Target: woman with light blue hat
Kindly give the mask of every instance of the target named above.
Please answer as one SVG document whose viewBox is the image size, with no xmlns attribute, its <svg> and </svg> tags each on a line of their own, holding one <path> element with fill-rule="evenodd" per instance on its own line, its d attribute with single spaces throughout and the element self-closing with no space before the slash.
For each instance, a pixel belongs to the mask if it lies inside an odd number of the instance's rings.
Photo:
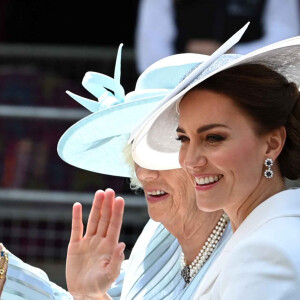
<svg viewBox="0 0 300 300">
<path fill-rule="evenodd" d="M 194 191 L 184 171 L 180 169 L 157 171 L 141 168 L 131 160 L 131 146 L 127 142 L 133 129 L 180 82 L 184 76 L 205 60 L 207 56 L 196 54 L 179 54 L 160 60 L 148 68 L 138 79 L 135 90 L 126 96 L 120 84 L 120 46 L 117 61 L 114 79 L 95 72 L 87 72 L 82 83 L 99 101 L 95 101 L 67 92 L 71 97 L 90 110 L 92 113 L 69 128 L 61 138 L 58 144 L 58 152 L 61 158 L 68 163 L 77 167 L 95 172 L 112 175 L 130 177 L 132 184 L 140 186 L 144 189 L 150 219 L 137 241 L 128 260 L 123 263 L 121 273 L 107 293 L 114 299 L 190 299 L 194 293 L 209 267 L 219 254 L 231 235 L 231 227 L 222 211 L 211 213 L 205 213 L 196 208 Z M 86 236 L 82 237 L 81 206 L 76 204 L 73 211 L 73 220 L 74 228 L 81 228 L 79 234 L 72 230 L 77 237 L 74 243 L 71 238 L 67 263 L 67 281 L 69 289 L 73 295 L 95 295 L 90 282 L 83 274 L 94 274 L 99 268 L 99 264 L 93 264 L 93 258 L 104 254 L 101 249 L 86 246 Z M 107 285 L 106 278 L 99 275 L 93 279 L 100 284 L 96 288 L 98 292 Z M 99 211 L 93 205 L 90 218 L 101 223 Z M 116 240 L 108 252 L 113 258 L 113 250 L 120 244 Z M 81 245 L 85 250 L 74 255 L 72 250 Z M 96 229 L 92 239 L 99 238 Z M 93 255 L 86 256 L 86 251 L 92 251 Z M 80 271 L 81 277 L 74 276 Z M 100 201 L 96 194 L 95 201 Z M 104 268 L 103 272 L 111 273 Z M 114 272 L 109 278 L 114 278 Z"/>
<path fill-rule="evenodd" d="M 75 124 L 63 135 L 58 145 L 58 153 L 67 162 L 78 167 L 96 172 L 118 176 L 131 177 L 133 185 L 141 185 L 144 189 L 148 205 L 149 214 L 151 218 L 145 227 L 130 255 L 129 259 L 123 263 L 121 273 L 114 282 L 109 281 L 109 295 L 114 299 L 189 299 L 196 289 L 213 260 L 217 257 L 231 234 L 230 226 L 221 211 L 210 214 L 197 210 L 193 188 L 182 169 L 158 172 L 140 168 L 131 161 L 131 148 L 126 144 L 132 129 L 142 118 L 158 104 L 160 100 L 176 86 L 182 77 L 205 59 L 206 56 L 189 54 L 177 55 L 161 60 L 152 66 L 139 77 L 135 91 L 124 96 L 123 87 L 119 84 L 121 46 L 118 53 L 114 79 L 98 73 L 88 72 L 84 78 L 83 85 L 97 97 L 99 102 L 94 101 L 69 93 L 73 97 L 94 113 Z M 82 236 L 77 235 L 77 245 L 74 241 L 74 230 L 69 249 L 67 274 L 76 274 L 68 282 L 71 294 L 51 282 L 44 272 L 25 263 L 6 250 L 9 262 L 5 266 L 3 280 L 0 279 L 0 287 L 4 285 L 0 299 L 29 299 L 33 300 L 82 298 L 73 287 L 71 282 L 78 279 L 83 284 L 87 274 L 96 282 L 103 283 L 106 279 L 92 276 L 95 266 L 97 272 L 99 268 L 97 264 L 87 265 L 83 259 L 89 251 L 98 250 L 94 247 L 86 249 L 81 254 Z M 96 218 L 99 222 L 99 206 L 102 202 L 102 214 L 114 203 L 113 213 L 119 213 L 119 228 L 114 230 L 114 242 L 109 250 L 110 255 L 113 249 L 121 253 L 124 246 L 116 240 L 120 229 L 120 217 L 122 213 L 122 199 L 114 199 L 113 190 L 97 191 L 88 224 L 89 232 L 93 232 L 91 220 Z M 77 215 L 79 224 L 81 207 L 77 203 L 74 207 L 75 226 Z M 80 253 L 78 257 L 72 260 L 71 248 Z M 84 286 L 89 294 L 93 292 L 88 281 Z M 116 267 L 123 258 L 120 253 Z M 214 232 L 216 225 L 220 231 Z M 93 233 L 90 238 L 97 238 Z M 104 89 L 103 84 L 108 90 Z"/>
</svg>

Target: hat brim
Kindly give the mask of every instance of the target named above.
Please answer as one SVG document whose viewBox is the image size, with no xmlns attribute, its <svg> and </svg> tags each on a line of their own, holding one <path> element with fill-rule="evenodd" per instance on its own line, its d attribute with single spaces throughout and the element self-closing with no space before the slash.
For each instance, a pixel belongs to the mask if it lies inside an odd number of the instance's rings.
<svg viewBox="0 0 300 300">
<path fill-rule="evenodd" d="M 128 177 L 132 177 L 132 167 L 126 160 L 123 151 L 126 146 L 130 134 L 137 123 L 141 121 L 148 112 L 154 109 L 162 98 L 161 96 L 157 96 L 144 99 L 126 103 L 119 104 L 92 114 L 82 119 L 73 125 L 63 134 L 58 143 L 57 150 L 60 157 L 66 162 L 76 167 L 86 170 L 98 173 L 116 176 Z M 114 155 L 110 155 L 113 151 Z"/>
<path fill-rule="evenodd" d="M 170 99 L 162 100 L 147 119 L 134 129 L 135 135 L 130 137 L 130 141 L 133 139 L 132 154 L 134 161 L 144 168 L 150 168 L 154 170 L 166 170 L 180 168 L 178 158 L 180 147 L 180 143 L 175 140 L 177 136 L 176 131 L 178 124 L 179 117 L 176 111 L 177 102 L 190 90 L 195 86 L 216 74 L 232 67 L 244 64 L 253 63 L 263 64 L 267 66 L 281 74 L 289 80 L 296 83 L 299 88 L 300 84 L 300 37 L 295 37 L 262 48 L 227 62 L 222 61 L 227 55 L 220 56 L 217 60 L 200 74 L 196 79 L 192 78 L 187 87 L 180 91 Z"/>
</svg>

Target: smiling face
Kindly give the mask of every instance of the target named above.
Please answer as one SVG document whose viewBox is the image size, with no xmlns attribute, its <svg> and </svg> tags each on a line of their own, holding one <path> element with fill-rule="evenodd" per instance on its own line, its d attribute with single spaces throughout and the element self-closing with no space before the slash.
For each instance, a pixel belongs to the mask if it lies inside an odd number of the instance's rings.
<svg viewBox="0 0 300 300">
<path fill-rule="evenodd" d="M 179 106 L 180 118 L 177 132 L 181 145 L 179 158 L 181 166 L 188 172 L 190 178 L 193 182 L 196 192 L 197 206 L 204 211 L 214 211 L 222 208 L 239 207 L 248 200 L 264 179 L 263 174 L 264 169 L 263 165 L 268 147 L 265 135 L 256 135 L 254 128 L 254 122 L 234 104 L 233 100 L 224 95 L 207 90 L 191 90 L 184 97 Z"/>
<path fill-rule="evenodd" d="M 184 170 L 180 169 L 161 171 L 151 170 L 145 169 L 136 164 L 135 165 L 135 169 L 136 175 L 143 187 L 148 207 L 149 216 L 154 220 L 164 224 L 168 223 L 169 224 L 179 220 L 178 216 L 182 216 L 185 214 L 195 214 L 198 210 L 195 198 L 195 191 L 192 183 Z"/>
</svg>

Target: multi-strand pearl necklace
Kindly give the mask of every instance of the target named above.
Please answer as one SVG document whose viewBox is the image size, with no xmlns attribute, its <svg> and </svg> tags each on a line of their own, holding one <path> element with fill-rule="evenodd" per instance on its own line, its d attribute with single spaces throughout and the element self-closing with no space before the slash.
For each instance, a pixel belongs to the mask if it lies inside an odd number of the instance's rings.
<svg viewBox="0 0 300 300">
<path fill-rule="evenodd" d="M 181 275 L 186 283 L 189 284 L 197 274 L 201 268 L 205 263 L 208 259 L 219 241 L 225 230 L 228 223 L 229 218 L 224 212 L 210 235 L 201 249 L 197 256 L 194 260 L 190 265 L 186 265 L 184 257 L 184 253 L 182 251 L 181 258 Z"/>
</svg>

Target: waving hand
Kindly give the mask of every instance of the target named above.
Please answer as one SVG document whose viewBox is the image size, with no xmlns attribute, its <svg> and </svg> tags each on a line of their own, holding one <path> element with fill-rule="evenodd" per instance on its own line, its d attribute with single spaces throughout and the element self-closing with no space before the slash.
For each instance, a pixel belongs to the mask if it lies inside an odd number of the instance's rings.
<svg viewBox="0 0 300 300">
<path fill-rule="evenodd" d="M 72 227 L 71 236 L 68 248 L 66 268 L 66 276 L 68 289 L 75 299 L 111 299 L 106 293 L 118 276 L 120 272 L 121 264 L 124 259 L 123 251 L 125 247 L 125 243 L 119 243 L 119 239 L 122 222 L 124 207 L 124 200 L 120 197 L 115 198 L 115 193 L 111 188 L 104 191 L 97 191 L 93 203 L 89 217 L 85 235 L 83 235 L 84 228 L 82 221 L 82 207 L 80 203 L 75 203 L 73 207 Z"/>
</svg>

